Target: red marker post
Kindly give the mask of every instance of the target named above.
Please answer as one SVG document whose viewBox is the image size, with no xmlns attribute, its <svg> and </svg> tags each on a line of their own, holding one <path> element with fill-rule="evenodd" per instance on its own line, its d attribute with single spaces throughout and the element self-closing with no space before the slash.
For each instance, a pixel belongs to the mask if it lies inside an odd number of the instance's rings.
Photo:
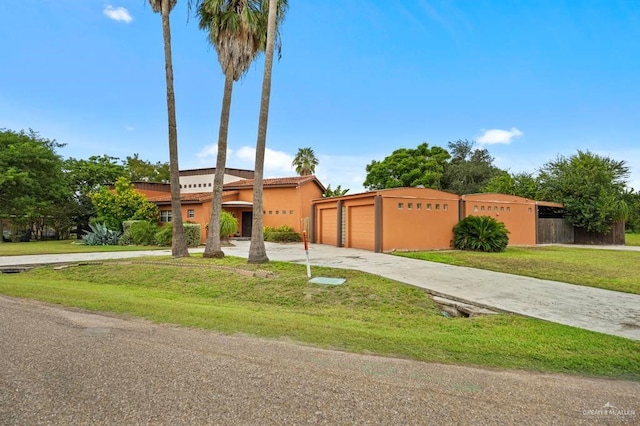
<svg viewBox="0 0 640 426">
<path fill-rule="evenodd" d="M 308 242 L 307 235 L 306 231 L 303 231 L 303 236 L 304 248 L 306 253 L 307 267 L 307 274 L 308 278 L 311 278 L 310 262 L 309 255 Z"/>
</svg>

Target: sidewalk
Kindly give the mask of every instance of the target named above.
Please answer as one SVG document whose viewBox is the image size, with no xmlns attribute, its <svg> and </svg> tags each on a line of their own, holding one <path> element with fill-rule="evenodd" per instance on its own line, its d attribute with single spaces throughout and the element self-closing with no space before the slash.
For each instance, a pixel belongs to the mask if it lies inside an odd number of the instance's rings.
<svg viewBox="0 0 640 426">
<path fill-rule="evenodd" d="M 632 339 L 640 340 L 640 295 L 630 294 L 470 268 L 447 265 L 354 249 L 338 248 L 332 246 L 312 244 L 309 251 L 312 265 L 364 271 L 425 289 L 430 293 L 468 302 L 476 305 Z M 87 261 L 147 256 L 170 255 L 169 249 L 156 251 L 0 257 L 0 266 Z M 305 253 L 302 244 L 278 244 L 266 243 L 267 254 L 271 260 L 306 263 Z M 228 255 L 247 258 L 250 241 L 236 241 L 234 247 L 225 247 L 224 252 Z M 202 252 L 202 248 L 191 251 L 193 253 Z"/>
</svg>

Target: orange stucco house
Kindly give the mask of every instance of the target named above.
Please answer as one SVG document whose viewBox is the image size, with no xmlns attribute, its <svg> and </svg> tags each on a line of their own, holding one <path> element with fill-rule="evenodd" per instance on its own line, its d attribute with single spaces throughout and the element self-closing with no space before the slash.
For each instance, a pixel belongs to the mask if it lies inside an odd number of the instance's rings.
<svg viewBox="0 0 640 426">
<path fill-rule="evenodd" d="M 294 177 L 263 179 L 263 226 L 275 227 L 286 225 L 290 226 L 297 232 L 308 230 L 311 222 L 311 200 L 322 196 L 326 189 L 315 176 L 298 176 Z M 207 228 L 211 213 L 213 173 L 216 169 L 200 169 L 196 170 L 181 171 L 181 199 L 183 220 L 200 224 L 202 231 L 202 242 L 206 242 Z M 253 172 L 239 169 L 226 169 L 222 200 L 222 208 L 238 218 L 238 228 L 235 237 L 250 237 L 253 217 Z M 134 185 L 137 191 L 143 194 L 160 208 L 160 223 L 172 222 L 170 188 L 168 184 L 136 182 Z M 183 179 L 183 173 L 187 173 L 188 179 Z"/>
</svg>

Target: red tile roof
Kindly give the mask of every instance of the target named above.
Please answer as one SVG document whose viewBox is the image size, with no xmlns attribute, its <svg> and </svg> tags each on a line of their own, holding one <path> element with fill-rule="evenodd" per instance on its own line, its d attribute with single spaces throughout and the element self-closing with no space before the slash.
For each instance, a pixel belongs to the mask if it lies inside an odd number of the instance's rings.
<svg viewBox="0 0 640 426">
<path fill-rule="evenodd" d="M 325 190 L 322 185 L 314 175 L 310 175 L 306 176 L 301 176 L 263 179 L 263 187 L 272 186 L 298 186 L 308 182 L 315 181 L 318 186 Z M 224 187 L 230 189 L 252 187 L 254 182 L 252 178 L 228 183 Z"/>
</svg>

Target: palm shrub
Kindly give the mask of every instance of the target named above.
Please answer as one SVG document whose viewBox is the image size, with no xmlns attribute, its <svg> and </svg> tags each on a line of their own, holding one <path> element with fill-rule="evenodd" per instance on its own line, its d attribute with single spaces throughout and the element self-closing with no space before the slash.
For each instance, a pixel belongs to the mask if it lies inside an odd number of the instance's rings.
<svg viewBox="0 0 640 426">
<path fill-rule="evenodd" d="M 81 237 L 85 245 L 117 245 L 121 234 L 121 232 L 108 229 L 105 224 L 97 223 L 91 223 L 89 224 L 91 231 L 84 231 L 86 234 Z"/>
<path fill-rule="evenodd" d="M 503 223 L 489 216 L 468 216 L 460 221 L 453 229 L 454 237 L 452 244 L 455 249 L 488 252 L 501 252 L 505 250 L 508 244 L 508 231 Z"/>
<path fill-rule="evenodd" d="M 236 233 L 238 229 L 238 222 L 237 218 L 232 215 L 232 214 L 228 212 L 223 210 L 221 213 L 220 222 L 220 235 L 222 239 L 228 240 L 230 236 Z"/>
<path fill-rule="evenodd" d="M 158 231 L 158 226 L 157 224 L 142 220 L 123 221 L 124 232 L 119 241 L 119 245 L 127 245 L 131 244 L 138 245 L 156 245 L 156 240 L 155 235 Z"/>
</svg>

